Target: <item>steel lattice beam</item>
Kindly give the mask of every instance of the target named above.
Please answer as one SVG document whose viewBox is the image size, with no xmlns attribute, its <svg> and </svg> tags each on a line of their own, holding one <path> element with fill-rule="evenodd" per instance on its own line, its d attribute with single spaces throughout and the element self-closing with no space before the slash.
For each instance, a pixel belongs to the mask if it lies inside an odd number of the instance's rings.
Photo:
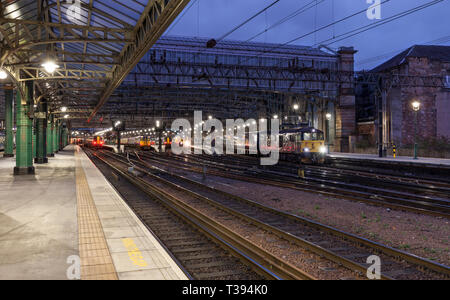
<svg viewBox="0 0 450 300">
<path fill-rule="evenodd" d="M 174 20 L 189 2 L 189 0 L 153 0 L 148 3 L 134 31 L 135 35 L 134 37 L 135 43 L 128 45 L 122 52 L 119 61 L 119 66 L 116 67 L 113 73 L 112 78 L 101 95 L 100 99 L 88 121 L 91 121 L 95 115 L 106 102 L 109 97 L 125 78 Z"/>
</svg>

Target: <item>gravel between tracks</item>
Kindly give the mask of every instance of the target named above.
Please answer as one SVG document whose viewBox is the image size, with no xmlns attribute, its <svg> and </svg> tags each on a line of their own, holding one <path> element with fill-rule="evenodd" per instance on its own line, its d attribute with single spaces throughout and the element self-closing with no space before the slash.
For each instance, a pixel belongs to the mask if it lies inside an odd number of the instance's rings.
<svg viewBox="0 0 450 300">
<path fill-rule="evenodd" d="M 357 279 L 361 280 L 365 278 L 355 273 L 328 260 L 281 239 L 275 235 L 267 232 L 255 226 L 242 221 L 236 217 L 230 215 L 203 203 L 187 195 L 183 192 L 168 187 L 162 183 L 147 179 L 153 184 L 161 188 L 170 194 L 198 209 L 223 225 L 237 233 L 280 258 L 285 260 L 298 267 L 309 274 L 319 279 L 326 280 L 349 279 Z"/>
<path fill-rule="evenodd" d="M 231 179 L 208 175 L 208 179 L 204 183 L 221 190 L 239 196 L 285 211 L 317 221 L 344 231 L 358 235 L 369 239 L 450 266 L 450 222 L 446 219 L 412 213 L 393 210 L 326 196 L 284 188 L 245 182 Z M 175 172 L 191 179 L 202 180 L 202 175 L 170 168 Z M 162 165 L 154 164 L 163 169 L 168 169 Z"/>
</svg>

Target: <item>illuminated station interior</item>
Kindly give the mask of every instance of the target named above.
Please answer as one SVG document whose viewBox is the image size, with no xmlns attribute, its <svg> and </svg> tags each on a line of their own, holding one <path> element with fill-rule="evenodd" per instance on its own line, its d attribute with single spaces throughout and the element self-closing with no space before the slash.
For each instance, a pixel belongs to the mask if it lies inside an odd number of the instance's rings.
<svg viewBox="0 0 450 300">
<path fill-rule="evenodd" d="M 267 32 L 304 14 L 313 14 L 318 5 L 331 8 L 331 0 L 292 5 L 292 11 L 282 10 L 283 1 L 263 1 L 248 11 L 244 10 L 214 37 L 170 35 L 171 31 L 186 20 L 206 17 L 203 0 L 74 0 L 2 0 L 0 6 L 0 280 L 355 280 L 450 280 L 449 224 L 450 212 L 450 52 L 450 38 L 431 44 L 417 45 L 368 61 L 374 67 L 361 71 L 356 65 L 363 51 L 339 35 L 331 37 L 332 43 L 317 44 L 306 42 L 303 36 L 286 43 L 275 43 L 263 38 Z M 254 20 L 266 20 L 273 9 L 278 11 L 271 27 L 248 29 Z M 247 30 L 250 39 L 234 38 L 236 33 Z M 425 13 L 427 6 L 414 8 Z"/>
</svg>

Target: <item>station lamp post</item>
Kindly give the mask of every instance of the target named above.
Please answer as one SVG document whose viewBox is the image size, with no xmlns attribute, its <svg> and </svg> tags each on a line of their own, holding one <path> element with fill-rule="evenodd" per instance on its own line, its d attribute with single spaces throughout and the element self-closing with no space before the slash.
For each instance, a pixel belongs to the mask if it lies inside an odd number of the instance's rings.
<svg viewBox="0 0 450 300">
<path fill-rule="evenodd" d="M 118 153 L 121 153 L 121 132 L 125 130 L 125 124 L 121 121 L 115 121 L 117 122 L 113 123 L 113 128 L 116 132 L 117 136 L 117 149 Z"/>
<path fill-rule="evenodd" d="M 162 134 L 163 130 L 161 127 L 160 129 L 161 123 L 158 119 L 156 122 L 156 129 L 158 136 L 158 143 L 159 141 L 158 150 L 160 154 L 162 151 Z"/>
<path fill-rule="evenodd" d="M 421 103 L 418 101 L 414 101 L 412 104 L 415 116 L 415 126 L 414 145 L 414 159 L 418 160 L 418 149 L 417 138 L 418 112 L 420 111 Z"/>
<path fill-rule="evenodd" d="M 330 130 L 330 122 L 332 118 L 332 114 L 331 113 L 327 113 L 326 116 L 326 142 L 328 150 L 329 153 L 329 145 L 330 141 L 329 136 L 330 132 L 329 128 Z"/>
<path fill-rule="evenodd" d="M 294 104 L 293 106 L 294 112 L 295 110 L 296 121 L 295 121 L 297 125 L 297 122 L 299 122 L 299 119 L 297 117 L 297 113 L 299 109 L 300 108 L 298 104 Z"/>
</svg>

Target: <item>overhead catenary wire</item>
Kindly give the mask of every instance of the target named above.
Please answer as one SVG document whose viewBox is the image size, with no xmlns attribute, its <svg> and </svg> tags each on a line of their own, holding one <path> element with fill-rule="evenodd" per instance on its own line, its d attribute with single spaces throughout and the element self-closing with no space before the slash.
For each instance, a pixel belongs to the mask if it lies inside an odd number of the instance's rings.
<svg viewBox="0 0 450 300">
<path fill-rule="evenodd" d="M 383 19 L 372 24 L 365 25 L 340 35 L 336 36 L 336 38 L 343 37 L 333 41 L 334 38 L 322 41 L 318 44 L 324 44 L 329 41 L 331 41 L 330 43 L 326 44 L 327 46 L 360 34 L 383 25 L 404 17 L 432 6 L 444 1 L 445 0 L 434 0 L 422 5 L 413 8 L 408 10 L 392 16 L 385 19 Z"/>
<path fill-rule="evenodd" d="M 216 44 L 223 40 L 230 35 L 235 32 L 240 28 L 244 26 L 249 23 L 249 22 L 265 12 L 275 5 L 281 1 L 282 0 L 276 0 L 269 5 L 265 7 L 249 18 L 225 34 L 221 37 L 214 41 Z M 202 53 L 207 49 L 204 49 L 194 54 L 194 60 L 197 55 L 203 54 Z M 194 1 L 193 4 L 195 3 Z"/>
<path fill-rule="evenodd" d="M 169 35 L 170 33 L 178 24 L 189 11 L 195 4 L 198 0 L 194 0 L 189 6 L 183 13 L 182 15 L 178 17 L 176 21 L 173 23 L 172 24 L 168 30 L 167 30 L 165 35 Z"/>
<path fill-rule="evenodd" d="M 281 1 L 282 0 L 276 0 L 261 10 L 251 17 L 246 20 L 242 23 L 237 26 L 216 40 L 218 42 L 222 41 L 223 40 L 227 37 L 232 34 L 239 29 L 244 26 L 257 17 Z"/>
<path fill-rule="evenodd" d="M 427 4 L 420 5 L 392 16 L 386 19 L 383 19 L 373 24 L 366 25 L 337 36 L 337 37 L 346 36 L 342 38 L 331 42 L 326 45 L 328 46 L 332 44 L 346 39 L 357 35 L 372 29 L 380 26 L 409 15 L 435 5 L 445 0 L 435 0 L 425 3 Z M 331 23 L 311 32 L 298 37 L 287 42 L 283 44 L 272 48 L 268 51 L 264 51 L 264 53 L 269 53 L 281 46 L 285 46 L 293 42 L 310 35 L 318 31 L 322 30 L 331 26 L 335 23 L 341 22 L 357 15 L 366 12 L 366 10 L 362 10 L 357 12 L 353 14 Z M 318 45 L 322 44 L 328 41 L 335 39 L 336 37 L 323 41 L 317 44 Z M 381 5 L 391 0 L 386 0 L 378 5 Z M 279 66 L 280 63 L 278 63 L 272 66 Z"/>
<path fill-rule="evenodd" d="M 345 17 L 333 22 L 323 26 L 310 32 L 297 37 L 282 44 L 276 45 L 266 50 L 258 52 L 258 54 L 263 54 L 272 53 L 277 49 L 280 47 L 286 46 L 301 39 L 309 36 L 317 32 L 321 31 L 325 29 L 352 18 L 363 13 L 366 13 L 367 9 L 363 9 Z M 386 3 L 392 1 L 390 0 L 385 0 L 376 5 L 382 5 Z M 246 62 L 250 60 L 255 58 L 253 57 L 248 59 L 243 62 Z M 279 65 L 277 64 L 278 65 L 273 65 L 275 66 Z"/>
<path fill-rule="evenodd" d="M 281 19 L 263 31 L 262 31 L 257 34 L 246 40 L 246 42 L 249 42 L 257 38 L 263 34 L 281 25 L 295 17 L 309 10 L 310 9 L 315 7 L 315 4 L 316 0 L 314 0 L 298 9 L 289 15 Z M 326 0 L 320 0 L 319 4 L 325 1 Z"/>
</svg>

